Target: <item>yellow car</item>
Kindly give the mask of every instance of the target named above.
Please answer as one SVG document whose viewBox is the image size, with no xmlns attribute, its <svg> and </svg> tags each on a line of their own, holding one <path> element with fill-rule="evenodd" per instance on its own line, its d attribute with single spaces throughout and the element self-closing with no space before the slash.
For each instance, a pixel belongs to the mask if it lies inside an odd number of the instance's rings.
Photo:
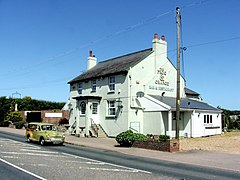
<svg viewBox="0 0 240 180">
<path fill-rule="evenodd" d="M 58 132 L 57 131 L 55 125 L 48 123 L 44 123 L 33 122 L 29 123 L 26 129 L 25 138 L 26 136 L 27 142 L 33 142 L 31 141 L 39 142 L 42 146 L 46 144 L 46 143 L 50 143 L 62 145 L 63 144 L 65 139 L 65 135 Z"/>
</svg>

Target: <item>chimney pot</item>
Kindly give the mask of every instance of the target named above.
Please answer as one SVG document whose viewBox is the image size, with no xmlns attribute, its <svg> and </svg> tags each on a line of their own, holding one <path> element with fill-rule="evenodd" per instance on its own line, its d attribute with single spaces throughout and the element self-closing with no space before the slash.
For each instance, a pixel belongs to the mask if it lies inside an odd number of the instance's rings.
<svg viewBox="0 0 240 180">
<path fill-rule="evenodd" d="M 89 52 L 89 56 L 92 57 L 93 57 L 91 49 Z"/>
<path fill-rule="evenodd" d="M 156 32 L 154 35 L 154 39 L 158 39 L 158 34 Z"/>
<path fill-rule="evenodd" d="M 161 38 L 164 42 L 165 40 L 165 36 L 163 35 L 162 34 Z"/>
</svg>

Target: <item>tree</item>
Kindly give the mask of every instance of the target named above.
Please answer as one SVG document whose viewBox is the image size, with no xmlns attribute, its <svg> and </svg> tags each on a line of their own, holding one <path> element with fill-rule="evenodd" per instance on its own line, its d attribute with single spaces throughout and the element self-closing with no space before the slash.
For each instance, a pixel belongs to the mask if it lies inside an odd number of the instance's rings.
<svg viewBox="0 0 240 180">
<path fill-rule="evenodd" d="M 57 110 L 62 109 L 65 103 L 63 102 L 53 102 L 41 100 L 37 100 L 33 99 L 29 96 L 25 96 L 24 98 L 8 98 L 4 96 L 3 96 L 1 97 L 0 98 L 0 126 L 6 126 L 6 124 L 5 123 L 9 121 L 9 118 L 13 118 L 12 116 L 14 113 L 9 114 L 10 111 L 14 111 L 15 109 L 15 104 L 17 103 L 19 112 L 20 111 L 32 111 L 37 110 L 35 111 L 48 110 Z M 7 117 L 8 119 L 5 118 Z M 3 121 L 6 120 L 8 121 Z M 7 116 L 8 114 L 8 118 Z"/>
<path fill-rule="evenodd" d="M 10 121 L 14 123 L 15 122 L 22 121 L 22 119 L 21 115 L 19 111 L 10 111 L 7 115 L 5 121 Z"/>
<path fill-rule="evenodd" d="M 223 117 L 224 126 L 225 128 L 227 124 L 228 129 L 240 129 L 240 124 L 238 120 L 231 119 L 230 116 L 233 115 L 239 115 L 240 113 L 240 111 L 235 110 L 233 111 L 228 110 L 224 109 L 220 109 L 223 111 L 224 119 Z"/>
<path fill-rule="evenodd" d="M 0 126 L 5 126 L 4 121 L 4 120 L 6 116 L 10 110 L 11 106 L 11 99 L 9 99 L 4 96 L 2 97 L 0 97 Z"/>
<path fill-rule="evenodd" d="M 10 111 L 7 115 L 5 121 L 6 123 L 10 123 L 16 125 L 16 128 L 22 128 L 22 127 L 24 123 L 23 124 L 23 119 L 19 111 Z"/>
<path fill-rule="evenodd" d="M 237 120 L 233 122 L 233 125 L 235 128 L 240 130 L 240 121 L 237 121 Z"/>
</svg>

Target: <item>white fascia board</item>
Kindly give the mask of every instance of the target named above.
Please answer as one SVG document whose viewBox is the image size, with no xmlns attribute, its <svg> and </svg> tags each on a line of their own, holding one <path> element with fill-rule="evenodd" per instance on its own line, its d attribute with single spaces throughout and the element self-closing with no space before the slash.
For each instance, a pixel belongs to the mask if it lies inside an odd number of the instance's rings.
<svg viewBox="0 0 240 180">
<path fill-rule="evenodd" d="M 141 105 L 144 109 L 144 111 L 167 111 L 171 110 L 171 107 L 163 103 L 162 102 L 155 99 L 147 95 L 143 96 L 145 97 L 139 98 L 138 99 L 141 103 Z"/>
<path fill-rule="evenodd" d="M 220 110 L 206 110 L 198 109 L 194 109 L 196 113 L 221 113 L 224 111 Z"/>
</svg>

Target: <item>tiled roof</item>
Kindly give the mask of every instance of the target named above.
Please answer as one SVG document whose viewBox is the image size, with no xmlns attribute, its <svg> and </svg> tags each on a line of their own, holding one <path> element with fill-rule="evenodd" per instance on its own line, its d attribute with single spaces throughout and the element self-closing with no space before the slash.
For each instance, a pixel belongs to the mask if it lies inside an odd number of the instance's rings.
<svg viewBox="0 0 240 180">
<path fill-rule="evenodd" d="M 78 76 L 69 82 L 70 84 L 75 82 L 88 80 L 94 78 L 94 79 L 98 78 L 115 74 L 127 73 L 130 67 L 131 67 L 137 63 L 142 60 L 149 55 L 152 51 L 151 47 L 150 49 L 148 49 L 140 51 L 122 56 L 108 60 L 100 62 L 95 66 L 94 67 Z"/>
<path fill-rule="evenodd" d="M 207 110 L 216 111 L 221 111 L 221 110 L 210 105 L 205 102 L 194 100 L 186 98 L 181 98 L 181 101 L 180 108 L 185 109 Z M 172 108 L 176 108 L 176 98 L 172 97 L 168 97 L 155 95 L 148 95 L 166 104 Z"/>
</svg>

